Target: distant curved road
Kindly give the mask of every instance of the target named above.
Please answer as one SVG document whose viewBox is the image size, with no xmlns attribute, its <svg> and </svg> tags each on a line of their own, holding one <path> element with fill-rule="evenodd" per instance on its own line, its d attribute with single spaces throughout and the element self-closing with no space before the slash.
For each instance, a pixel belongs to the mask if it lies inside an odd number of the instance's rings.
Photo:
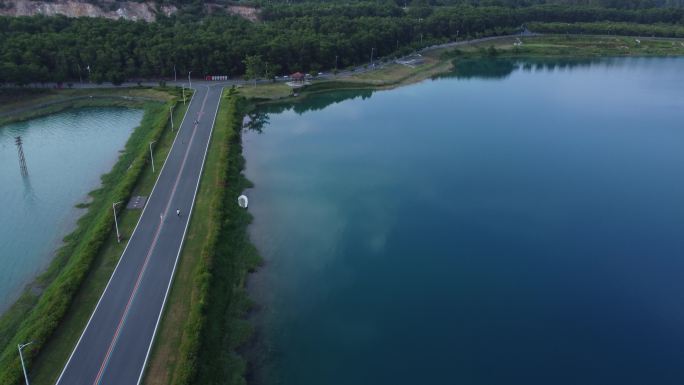
<svg viewBox="0 0 684 385">
<path fill-rule="evenodd" d="M 57 381 L 57 385 L 130 385 L 140 383 L 146 363 L 172 280 L 189 221 L 221 96 L 222 87 L 201 85 L 197 87 L 168 156 L 136 227 L 84 331 Z M 176 215 L 176 209 L 181 209 L 181 216 Z"/>
</svg>

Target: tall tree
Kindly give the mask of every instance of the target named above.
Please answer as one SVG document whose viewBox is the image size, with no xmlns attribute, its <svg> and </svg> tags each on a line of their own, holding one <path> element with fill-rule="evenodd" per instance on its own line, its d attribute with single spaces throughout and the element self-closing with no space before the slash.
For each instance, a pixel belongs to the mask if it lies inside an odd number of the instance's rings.
<svg viewBox="0 0 684 385">
<path fill-rule="evenodd" d="M 243 61 L 243 63 L 245 66 L 245 74 L 244 76 L 246 80 L 254 80 L 254 86 L 256 86 L 257 79 L 263 76 L 265 70 L 265 66 L 261 55 L 247 55 Z"/>
</svg>

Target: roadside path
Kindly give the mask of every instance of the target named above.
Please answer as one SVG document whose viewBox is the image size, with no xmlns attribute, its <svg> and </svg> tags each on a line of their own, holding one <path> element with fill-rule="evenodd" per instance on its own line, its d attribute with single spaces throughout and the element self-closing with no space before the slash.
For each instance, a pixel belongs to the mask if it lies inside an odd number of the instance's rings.
<svg viewBox="0 0 684 385">
<path fill-rule="evenodd" d="M 140 382 L 169 290 L 190 218 L 220 100 L 222 86 L 202 86 L 197 87 L 165 163 L 133 233 L 84 331 L 57 381 L 57 385 L 132 385 Z M 181 210 L 181 216 L 176 215 L 177 208 Z"/>
</svg>

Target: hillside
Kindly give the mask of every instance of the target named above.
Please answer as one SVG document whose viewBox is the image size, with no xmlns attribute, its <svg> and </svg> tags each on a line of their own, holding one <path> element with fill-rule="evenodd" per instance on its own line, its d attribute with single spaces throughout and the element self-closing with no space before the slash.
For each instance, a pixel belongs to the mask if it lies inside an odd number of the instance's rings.
<svg viewBox="0 0 684 385">
<path fill-rule="evenodd" d="M 200 78 L 209 75 L 239 76 L 245 74 L 249 62 L 258 77 L 271 78 L 276 75 L 346 68 L 369 62 L 373 58 L 402 56 L 428 46 L 452 41 L 518 33 L 524 24 L 545 33 L 608 34 L 669 37 L 684 37 L 684 9 L 662 7 L 627 9 L 606 7 L 551 4 L 511 7 L 512 0 L 496 0 L 504 6 L 464 5 L 431 6 L 424 0 L 413 1 L 406 9 L 391 1 L 312 2 L 291 4 L 273 3 L 259 5 L 258 22 L 247 21 L 257 19 L 256 8 L 223 1 L 187 3 L 177 2 L 160 6 L 153 3 L 88 3 L 71 0 L 59 0 L 35 11 L 57 13 L 58 6 L 71 4 L 73 15 L 104 16 L 71 18 L 62 16 L 0 17 L 0 83 L 27 84 L 33 82 L 111 82 L 119 84 L 125 81 L 170 79 L 189 75 Z M 228 12 L 237 8 L 247 17 L 226 16 Z M 138 13 L 124 11 L 123 5 L 139 9 Z M 642 6 L 648 0 L 634 0 L 633 5 Z M 97 6 L 102 13 L 88 11 Z"/>
<path fill-rule="evenodd" d="M 251 21 L 256 21 L 258 17 L 258 11 L 252 6 L 226 4 L 218 2 L 203 2 L 191 4 L 185 4 L 181 2 L 125 1 L 113 1 L 107 0 L 103 1 L 67 0 L 45 1 L 23 0 L 0 0 L 0 16 L 54 16 L 61 15 L 69 17 L 100 17 L 110 19 L 122 19 L 134 21 L 144 21 L 151 22 L 156 21 L 159 15 L 168 16 L 174 15 L 181 9 L 204 14 L 234 14 Z M 195 8 L 200 3 L 199 9 Z"/>
</svg>

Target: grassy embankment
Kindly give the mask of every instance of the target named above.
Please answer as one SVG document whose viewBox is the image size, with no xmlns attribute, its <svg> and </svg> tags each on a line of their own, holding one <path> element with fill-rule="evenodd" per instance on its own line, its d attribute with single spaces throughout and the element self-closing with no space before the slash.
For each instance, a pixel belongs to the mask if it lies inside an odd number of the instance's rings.
<svg viewBox="0 0 684 385">
<path fill-rule="evenodd" d="M 0 125 L 12 122 L 27 120 L 69 109 L 85 107 L 114 107 L 118 106 L 129 107 L 141 107 L 145 102 L 152 101 L 165 102 L 169 100 L 169 94 L 162 89 L 143 87 L 136 88 L 73 89 L 60 90 L 27 88 L 15 89 L 0 89 Z"/>
<path fill-rule="evenodd" d="M 521 39 L 522 45 L 515 46 L 513 41 L 501 41 L 486 47 L 482 46 L 470 46 L 449 50 L 444 50 L 441 54 L 441 58 L 474 57 L 525 58 L 582 58 L 615 57 L 679 56 L 684 55 L 684 40 L 673 40 L 653 38 L 642 38 L 606 36 L 592 37 L 573 35 L 554 35 L 550 36 L 533 37 Z"/>
<path fill-rule="evenodd" d="M 680 24 L 667 24 L 663 23 L 647 24 L 643 24 L 624 22 L 590 22 L 568 23 L 555 22 L 553 23 L 530 23 L 528 27 L 538 33 L 551 34 L 572 34 L 595 35 L 634 36 L 643 36 L 665 38 L 684 38 L 684 25 Z"/>
<path fill-rule="evenodd" d="M 222 99 L 212 137 L 190 226 L 172 288 L 145 377 L 145 385 L 165 384 L 181 385 L 198 384 L 244 384 L 245 363 L 236 350 L 250 336 L 251 329 L 244 316 L 251 305 L 244 290 L 244 284 L 247 273 L 258 265 L 259 258 L 247 235 L 247 227 L 251 220 L 250 214 L 237 206 L 237 197 L 250 184 L 241 173 L 244 166 L 240 135 L 244 104 L 241 98 L 227 90 Z"/>
<path fill-rule="evenodd" d="M 633 37 L 608 36 L 554 35 L 521 38 L 523 45 L 515 45 L 517 38 L 503 38 L 483 43 L 467 44 L 452 48 L 435 49 L 423 53 L 423 62 L 415 67 L 393 63 L 378 70 L 347 76 L 341 76 L 335 79 L 316 81 L 311 85 L 302 89 L 297 97 L 292 97 L 291 88 L 282 83 L 240 87 L 240 91 L 242 95 L 260 102 L 288 99 L 294 102 L 305 99 L 309 95 L 339 89 L 385 89 L 418 82 L 451 71 L 459 58 L 537 58 L 552 57 L 583 58 L 637 56 L 676 56 L 684 55 L 684 40 L 653 38 L 640 38 L 640 44 Z M 487 50 L 492 46 L 495 50 Z"/>
<path fill-rule="evenodd" d="M 113 91 L 116 97 L 130 92 L 139 99 L 116 100 L 116 104 L 144 108 L 145 112 L 141 125 L 135 129 L 119 159 L 110 172 L 102 176 L 102 186 L 89 194 L 90 202 L 78 206 L 88 209 L 79 220 L 76 229 L 66 237 L 49 268 L 28 287 L 19 299 L 0 319 L 0 365 L 3 369 L 0 375 L 0 384 L 18 384 L 22 379 L 16 347 L 17 342 L 36 341 L 24 350 L 25 358 L 29 364 L 33 384 L 50 384 L 54 382 L 84 327 L 135 225 L 140 214 L 138 210 L 124 210 L 125 201 L 133 195 L 149 195 L 157 175 L 149 168 L 148 143 L 156 139 L 155 156 L 159 168 L 162 159 L 166 158 L 175 134 L 169 130 L 169 107 L 175 103 L 174 122 L 181 122 L 185 109 L 182 103 L 176 104 L 178 93 L 173 90 L 136 89 L 122 90 L 97 90 L 98 94 L 103 96 Z M 34 98 L 22 99 L 17 110 L 22 112 L 19 118 L 42 115 L 53 111 L 53 104 L 47 112 L 43 109 L 31 110 L 29 106 L 43 106 L 45 98 L 65 98 L 52 92 L 32 92 Z M 119 244 L 112 229 L 113 216 L 111 203 L 124 200 L 120 207 L 119 222 L 124 241 Z M 111 106 L 112 99 L 96 99 L 97 105 Z M 70 99 L 61 109 L 82 105 L 79 100 L 75 103 Z M 145 102 L 144 99 L 158 99 L 166 102 Z"/>
</svg>

